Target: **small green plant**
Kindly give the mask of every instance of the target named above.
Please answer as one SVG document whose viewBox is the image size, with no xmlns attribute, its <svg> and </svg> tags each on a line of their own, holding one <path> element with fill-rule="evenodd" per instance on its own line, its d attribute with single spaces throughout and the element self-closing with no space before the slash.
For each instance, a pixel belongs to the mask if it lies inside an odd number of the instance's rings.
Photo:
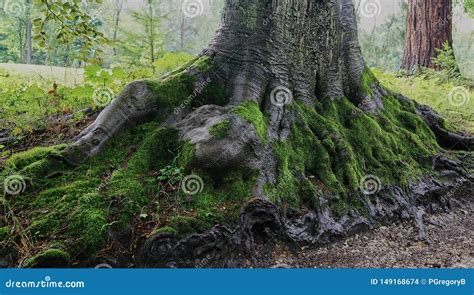
<svg viewBox="0 0 474 295">
<path fill-rule="evenodd" d="M 160 174 L 157 178 L 157 180 L 161 182 L 165 182 L 168 184 L 172 185 L 178 183 L 183 177 L 183 168 L 177 167 L 173 165 L 169 165 L 164 168 L 159 170 Z"/>
<path fill-rule="evenodd" d="M 441 49 L 436 49 L 437 57 L 433 59 L 433 63 L 440 68 L 445 75 L 448 80 L 461 77 L 460 69 L 459 69 L 452 46 L 446 41 Z"/>
</svg>

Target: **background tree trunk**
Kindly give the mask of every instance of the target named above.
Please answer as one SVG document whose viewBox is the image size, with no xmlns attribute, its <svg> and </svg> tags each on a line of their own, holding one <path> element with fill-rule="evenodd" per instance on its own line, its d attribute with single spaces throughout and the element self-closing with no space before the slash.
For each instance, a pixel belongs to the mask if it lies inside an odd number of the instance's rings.
<svg viewBox="0 0 474 295">
<path fill-rule="evenodd" d="M 441 49 L 446 41 L 452 46 L 452 0 L 410 0 L 407 21 L 405 48 L 403 60 L 402 64 L 402 68 L 409 70 L 419 67 L 436 68 L 432 60 L 437 56 L 436 49 Z"/>
<path fill-rule="evenodd" d="M 25 64 L 31 64 L 32 58 L 32 32 L 31 11 L 31 4 L 32 6 L 31 0 L 26 0 L 25 3 L 26 8 L 25 23 L 25 44 L 24 51 L 22 55 L 22 62 Z"/>
<path fill-rule="evenodd" d="M 121 14 L 123 8 L 124 0 L 117 0 L 114 5 L 115 11 L 114 20 L 113 37 L 112 39 L 114 43 L 113 52 L 114 56 L 116 56 L 117 55 L 117 51 L 116 44 L 119 26 L 120 22 L 120 18 Z"/>
</svg>

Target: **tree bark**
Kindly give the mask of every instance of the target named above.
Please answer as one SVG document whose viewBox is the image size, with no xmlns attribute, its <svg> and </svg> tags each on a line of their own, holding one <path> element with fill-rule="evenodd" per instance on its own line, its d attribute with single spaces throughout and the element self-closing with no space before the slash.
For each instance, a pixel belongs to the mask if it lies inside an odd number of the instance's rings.
<svg viewBox="0 0 474 295">
<path fill-rule="evenodd" d="M 226 2 L 220 27 L 209 46 L 200 56 L 209 59 L 213 65 L 211 72 L 202 72 L 194 63 L 179 72 L 193 78 L 195 89 L 207 79 L 218 85 L 222 85 L 230 101 L 224 108 L 205 106 L 191 110 L 188 105 L 176 115 L 169 115 L 168 119 L 179 129 L 181 138 L 196 145 L 197 162 L 208 168 L 221 168 L 238 163 L 258 162 L 272 151 L 270 145 L 262 146 L 254 131 L 244 136 L 237 130 L 238 136 L 225 143 L 210 139 L 208 130 L 216 120 L 232 119 L 236 128 L 246 128 L 244 122 L 231 112 L 233 108 L 246 101 L 255 101 L 269 118 L 268 135 L 270 142 L 287 139 L 295 120 L 284 104 L 275 103 L 274 90 L 283 90 L 285 99 L 312 106 L 327 101 L 337 101 L 344 97 L 357 109 L 372 115 L 384 110 L 383 98 L 391 94 L 383 88 L 366 67 L 358 41 L 355 11 L 351 0 L 301 1 L 275 1 L 240 0 Z M 78 136 L 77 140 L 69 149 L 73 162 L 99 153 L 108 140 L 122 130 L 169 110 L 157 108 L 156 94 L 147 82 L 139 81 L 130 85 L 99 117 L 93 124 Z M 472 138 L 457 138 L 453 133 L 441 131 L 441 118 L 436 114 L 426 120 L 437 134 L 443 133 L 441 143 L 447 146 L 453 141 L 459 143 L 455 146 L 472 147 Z M 264 170 L 262 183 L 275 182 L 277 162 L 273 156 L 273 160 L 258 168 Z M 215 154 L 226 155 L 216 161 Z M 257 194 L 263 194 L 260 186 Z M 248 155 L 250 149 L 254 155 Z"/>
<path fill-rule="evenodd" d="M 435 69 L 438 67 L 432 62 L 437 55 L 436 49 L 442 48 L 444 43 L 448 42 L 452 47 L 452 0 L 409 0 L 409 6 L 407 20 L 405 47 L 404 55 L 402 65 L 403 69 L 412 70 L 418 67 L 425 67 Z"/>
</svg>

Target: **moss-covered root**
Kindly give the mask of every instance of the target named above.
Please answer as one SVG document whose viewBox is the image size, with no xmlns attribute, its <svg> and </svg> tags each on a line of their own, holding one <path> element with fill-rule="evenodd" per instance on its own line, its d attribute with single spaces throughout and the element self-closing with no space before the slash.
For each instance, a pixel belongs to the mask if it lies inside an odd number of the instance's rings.
<svg viewBox="0 0 474 295">
<path fill-rule="evenodd" d="M 338 208 L 362 208 L 360 202 L 353 198 L 361 188 L 361 181 L 368 176 L 375 176 L 380 187 L 393 185 L 402 186 L 415 178 L 430 173 L 431 157 L 440 151 L 434 134 L 412 107 L 401 104 L 396 97 L 383 97 L 384 109 L 373 114 L 363 112 L 347 99 L 324 101 L 315 108 L 301 103 L 294 103 L 289 107 L 295 118 L 289 137 L 285 140 L 272 143 L 278 162 L 278 179 L 276 184 L 266 186 L 266 193 L 272 201 L 296 207 L 320 203 L 316 200 L 318 195 L 333 196 L 332 201 Z"/>
<path fill-rule="evenodd" d="M 35 255 L 24 260 L 22 266 L 26 268 L 59 268 L 66 267 L 69 265 L 71 257 L 69 253 L 59 248 L 50 248 L 40 252 Z"/>
<path fill-rule="evenodd" d="M 76 141 L 65 150 L 66 159 L 72 164 L 78 165 L 90 157 L 98 154 L 109 140 L 122 131 L 139 124 L 159 118 L 170 120 L 179 118 L 181 111 L 200 104 L 225 104 L 227 100 L 222 87 L 216 84 L 209 78 L 213 68 L 212 60 L 205 55 L 196 59 L 187 66 L 171 74 L 159 81 L 137 81 L 130 84 L 124 90 L 107 108 L 102 111 L 94 123 L 87 128 L 78 136 Z"/>
<path fill-rule="evenodd" d="M 50 177 L 54 176 L 55 174 L 68 169 L 69 167 L 63 160 L 63 153 L 67 146 L 68 145 L 56 145 L 58 146 L 44 147 L 38 147 L 27 151 L 12 155 L 4 164 L 2 168 L 1 179 L 7 194 L 17 195 L 19 193 L 32 187 L 27 184 L 37 183 L 35 184 L 43 183 Z"/>
</svg>

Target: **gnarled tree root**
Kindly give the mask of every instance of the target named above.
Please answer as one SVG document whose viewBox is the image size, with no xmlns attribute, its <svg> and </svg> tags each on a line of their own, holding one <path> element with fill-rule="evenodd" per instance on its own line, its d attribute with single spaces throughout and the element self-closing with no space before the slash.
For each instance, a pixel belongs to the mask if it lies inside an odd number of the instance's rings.
<svg viewBox="0 0 474 295">
<path fill-rule="evenodd" d="M 216 226 L 205 233 L 192 235 L 181 240 L 172 234 L 159 234 L 150 238 L 142 249 L 142 256 L 136 260 L 137 265 L 148 267 L 239 267 L 251 265 L 254 260 L 270 253 L 272 248 L 277 242 L 281 241 L 297 246 L 307 245 L 316 246 L 330 242 L 383 225 L 387 225 L 400 220 L 413 220 L 419 231 L 417 238 L 429 242 L 429 238 L 424 232 L 423 212 L 436 213 L 447 211 L 460 206 L 465 202 L 473 202 L 472 196 L 474 192 L 473 177 L 464 170 L 459 171 L 462 164 L 441 155 L 433 159 L 434 168 L 441 174 L 446 176 L 444 181 L 440 181 L 435 177 L 428 177 L 404 190 L 399 187 L 389 187 L 374 196 L 359 195 L 360 200 L 364 203 L 365 214 L 353 210 L 341 217 L 335 217 L 334 213 L 327 207 L 318 212 L 300 213 L 283 211 L 266 199 L 257 198 L 250 201 L 243 207 L 239 220 L 233 224 Z M 325 199 L 321 198 L 320 203 L 324 205 Z M 457 169 L 451 169 L 454 163 Z"/>
<path fill-rule="evenodd" d="M 413 103 L 416 109 L 416 113 L 422 117 L 426 123 L 434 133 L 440 146 L 449 150 L 474 150 L 474 136 L 465 135 L 451 131 L 447 130 L 443 125 L 444 119 L 435 111 L 426 105 L 422 105 L 402 95 L 398 94 L 397 96 L 402 102 L 407 103 Z"/>
</svg>

